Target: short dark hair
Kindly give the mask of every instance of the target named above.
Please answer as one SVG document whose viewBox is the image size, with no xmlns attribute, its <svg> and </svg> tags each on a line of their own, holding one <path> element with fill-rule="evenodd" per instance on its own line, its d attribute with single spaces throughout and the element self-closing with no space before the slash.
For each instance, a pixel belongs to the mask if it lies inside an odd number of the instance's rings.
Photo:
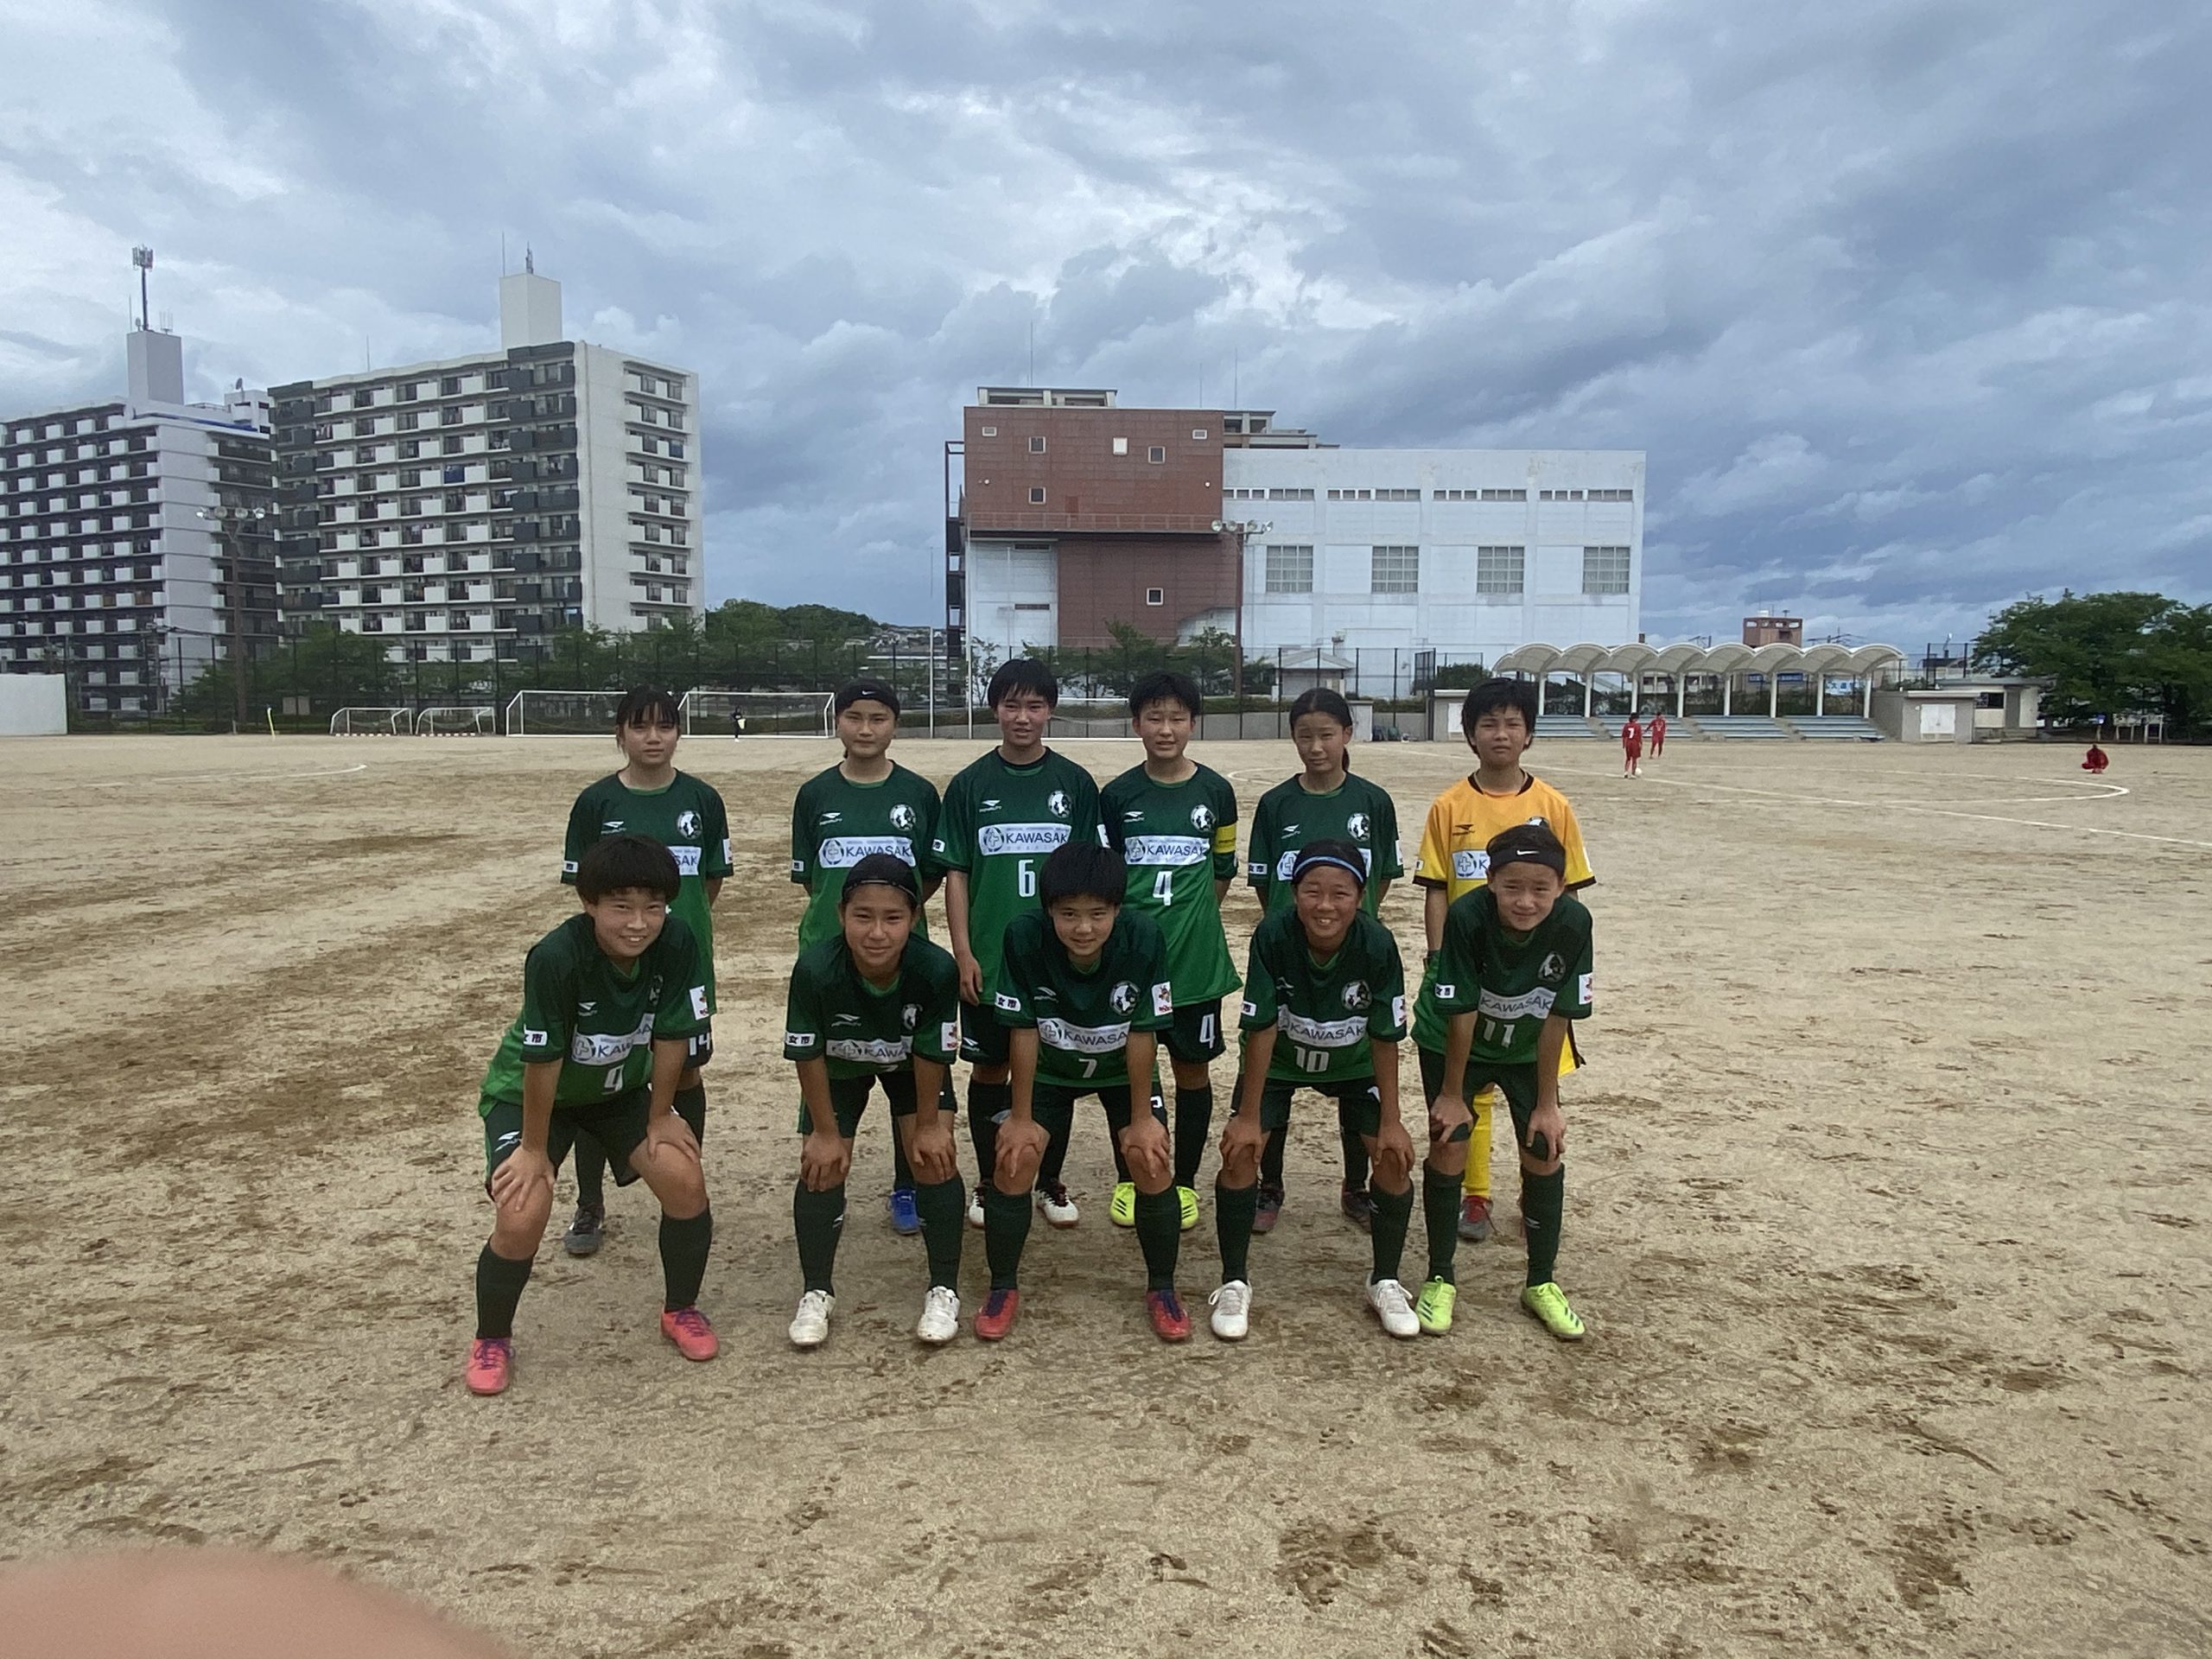
<svg viewBox="0 0 2212 1659">
<path fill-rule="evenodd" d="M 1056 708 L 1060 696 L 1057 680 L 1049 666 L 1037 658 L 1013 658 L 1001 666 L 993 675 L 987 689 L 987 705 L 994 710 L 1009 696 L 1016 692 L 1033 692 L 1042 696 L 1051 707 Z"/>
<path fill-rule="evenodd" d="M 864 855 L 847 873 L 837 902 L 841 912 L 860 887 L 887 886 L 904 894 L 912 907 L 918 909 L 921 902 L 915 870 L 903 859 L 893 853 L 875 853 Z"/>
<path fill-rule="evenodd" d="M 1173 671 L 1154 671 L 1136 680 L 1128 696 L 1128 705 L 1132 720 L 1140 715 L 1146 708 L 1159 702 L 1179 702 L 1195 721 L 1203 715 L 1203 702 L 1195 683 L 1187 676 Z"/>
<path fill-rule="evenodd" d="M 578 861 L 575 882 L 581 899 L 592 903 L 620 890 L 638 889 L 658 893 L 664 900 L 672 903 L 680 891 L 681 876 L 673 855 L 660 842 L 641 835 L 626 833 L 609 836 L 594 843 Z"/>
<path fill-rule="evenodd" d="M 682 726 L 682 713 L 677 697 L 668 690 L 651 685 L 639 685 L 626 692 L 616 705 L 613 723 L 619 729 L 639 724 L 664 724 Z"/>
<path fill-rule="evenodd" d="M 1488 713 L 1516 710 L 1522 715 L 1528 730 L 1533 739 L 1539 715 L 1538 694 L 1535 682 L 1517 678 L 1491 677 L 1470 689 L 1462 702 L 1459 722 L 1464 734 L 1471 735 L 1480 717 Z"/>
<path fill-rule="evenodd" d="M 1090 841 L 1070 840 L 1049 855 L 1039 874 L 1039 891 L 1040 904 L 1046 909 L 1064 899 L 1090 897 L 1118 907 L 1123 901 L 1126 889 L 1126 866 L 1121 854 Z"/>
<path fill-rule="evenodd" d="M 1350 873 L 1363 892 L 1368 880 L 1366 861 L 1358 848 L 1352 843 L 1341 839 L 1324 837 L 1307 842 L 1297 851 L 1290 880 L 1294 889 L 1306 874 L 1317 868 L 1341 868 Z"/>
</svg>

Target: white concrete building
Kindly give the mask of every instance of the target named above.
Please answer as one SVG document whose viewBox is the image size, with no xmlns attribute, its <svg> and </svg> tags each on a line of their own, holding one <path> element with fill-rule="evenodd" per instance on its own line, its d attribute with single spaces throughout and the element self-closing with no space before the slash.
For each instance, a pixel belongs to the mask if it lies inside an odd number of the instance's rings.
<svg viewBox="0 0 2212 1659">
<path fill-rule="evenodd" d="M 393 660 L 512 661 L 558 629 L 584 626 L 626 632 L 705 611 L 697 375 L 562 335 L 560 284 L 530 270 L 501 279 L 501 351 L 289 385 L 273 389 L 279 490 L 284 505 L 285 626 L 295 632 L 316 621 L 389 637 Z"/>
<path fill-rule="evenodd" d="M 260 650 L 276 634 L 277 596 L 267 540 L 250 537 L 238 575 L 236 616 L 229 556 L 199 512 L 219 505 L 269 510 L 273 503 L 268 396 L 238 387 L 219 405 L 186 402 L 182 340 L 168 332 L 136 328 L 127 335 L 124 399 L 0 420 L 0 671 L 67 675 L 78 708 L 90 713 L 149 713 L 238 641 Z"/>
<path fill-rule="evenodd" d="M 1317 646 L 1343 654 L 1373 648 L 1435 650 L 1438 663 L 1496 659 L 1522 643 L 1563 638 L 1611 645 L 1635 642 L 1640 628 L 1645 461 L 1643 451 L 1363 449 L 1297 446 L 1270 432 L 1270 442 L 1223 452 L 1223 519 L 1245 524 L 1242 631 L 1248 656 Z M 1232 618 L 1208 619 L 1231 632 Z"/>
</svg>

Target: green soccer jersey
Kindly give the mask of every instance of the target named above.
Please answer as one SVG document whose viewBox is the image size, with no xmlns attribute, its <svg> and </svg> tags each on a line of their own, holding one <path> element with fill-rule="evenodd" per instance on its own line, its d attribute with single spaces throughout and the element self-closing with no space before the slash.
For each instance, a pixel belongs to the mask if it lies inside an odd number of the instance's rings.
<svg viewBox="0 0 2212 1659">
<path fill-rule="evenodd" d="M 936 787 L 914 772 L 893 763 L 890 777 L 872 784 L 852 783 L 835 766 L 817 774 L 801 787 L 792 806 L 791 880 L 806 888 L 808 899 L 799 923 L 798 941 L 802 953 L 839 932 L 838 907 L 847 872 L 864 856 L 887 852 L 918 869 L 937 832 L 941 804 Z M 918 912 L 914 932 L 927 938 L 925 919 Z"/>
<path fill-rule="evenodd" d="M 708 880 L 726 879 L 734 873 L 724 801 L 712 786 L 679 770 L 671 783 L 656 791 L 632 790 L 613 773 L 584 789 L 572 807 L 563 853 L 563 881 L 573 886 L 579 860 L 600 839 L 620 833 L 641 834 L 666 846 L 676 860 L 682 881 L 670 913 L 684 920 L 696 940 L 707 985 L 709 1015 L 715 1008 L 712 918 L 705 891 Z"/>
<path fill-rule="evenodd" d="M 950 1065 L 957 1050 L 958 985 L 957 967 L 950 953 L 925 938 L 911 935 L 892 984 L 878 988 L 863 976 L 841 932 L 802 952 L 791 975 L 784 1042 L 785 1058 L 795 1061 L 824 1059 L 834 1079 L 910 1070 L 915 1056 Z"/>
<path fill-rule="evenodd" d="M 1084 970 L 1071 962 L 1047 914 L 1034 908 L 1014 918 L 1005 933 L 1003 957 L 991 986 L 995 1016 L 1007 1028 L 1035 1027 L 1039 1036 L 1036 1081 L 1084 1090 L 1128 1084 L 1126 1048 L 1131 1031 L 1164 1031 L 1173 1024 L 1173 1002 L 1163 936 L 1149 918 L 1123 908 L 1095 965 Z"/>
<path fill-rule="evenodd" d="M 1220 774 L 1202 765 L 1180 783 L 1163 784 L 1153 779 L 1140 764 L 1115 779 L 1101 793 L 1100 816 L 1109 843 L 1122 853 L 1127 865 L 1125 912 L 1147 915 L 1157 924 L 1166 940 L 1175 1007 L 1216 1001 L 1240 983 L 1226 941 L 1215 884 L 1236 876 L 1237 803 L 1232 787 Z"/>
<path fill-rule="evenodd" d="M 1560 895 L 1548 918 L 1524 937 L 1516 937 L 1500 921 L 1494 896 L 1486 885 L 1462 895 L 1447 911 L 1438 964 L 1425 995 L 1432 998 L 1439 1023 L 1469 1011 L 1477 1014 L 1471 1058 L 1502 1064 L 1532 1064 L 1537 1058 L 1537 1042 L 1547 1017 L 1554 1014 L 1576 1020 L 1592 1012 L 1592 955 L 1591 917 L 1586 907 L 1572 895 Z"/>
<path fill-rule="evenodd" d="M 1404 874 L 1395 804 L 1386 789 L 1357 773 L 1348 773 L 1343 784 L 1327 794 L 1308 791 L 1296 775 L 1265 792 L 1256 805 L 1251 828 L 1247 867 L 1248 879 L 1268 912 L 1287 910 L 1294 901 L 1289 878 L 1299 851 L 1313 841 L 1334 838 L 1349 842 L 1360 849 L 1368 874 L 1363 904 L 1370 914 L 1378 912 L 1382 883 L 1398 880 Z"/>
<path fill-rule="evenodd" d="M 619 968 L 598 945 L 590 915 L 578 913 L 543 937 L 525 956 L 522 1010 L 503 1035 L 482 1083 L 482 1112 L 494 1103 L 521 1103 L 524 1065 L 560 1060 L 556 1107 L 607 1100 L 651 1083 L 654 1040 L 688 1038 L 706 1025 L 709 1007 L 703 956 L 684 920 L 671 913 L 657 939 L 628 970 Z"/>
<path fill-rule="evenodd" d="M 1095 838 L 1098 833 L 1098 793 L 1095 781 L 1080 765 L 1051 750 L 1032 766 L 1012 767 L 995 748 L 964 768 L 950 784 L 931 849 L 929 873 L 964 872 L 969 886 L 968 943 L 988 984 L 999 968 L 1005 931 L 1019 914 L 1036 912 L 1039 874 L 1048 855 L 1071 838 Z"/>
<path fill-rule="evenodd" d="M 1408 1007 L 1400 951 L 1391 931 L 1364 912 L 1357 912 L 1346 938 L 1326 961 L 1313 957 L 1297 912 L 1281 910 L 1265 916 L 1251 937 L 1240 1027 L 1245 1033 L 1277 1027 L 1268 1078 L 1314 1084 L 1372 1077 L 1372 1042 L 1399 1043 L 1408 1033 Z"/>
</svg>

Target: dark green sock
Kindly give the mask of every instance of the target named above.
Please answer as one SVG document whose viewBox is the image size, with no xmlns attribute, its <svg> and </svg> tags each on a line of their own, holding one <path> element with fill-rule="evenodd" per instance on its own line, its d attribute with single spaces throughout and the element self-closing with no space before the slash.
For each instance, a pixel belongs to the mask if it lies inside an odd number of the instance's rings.
<svg viewBox="0 0 2212 1659">
<path fill-rule="evenodd" d="M 1210 1084 L 1195 1090 L 1177 1089 L 1173 1116 L 1174 1184 L 1179 1187 L 1193 1187 L 1209 1142 L 1213 1109 L 1213 1093 Z"/>
<path fill-rule="evenodd" d="M 802 1180 L 795 1182 L 792 1210 L 794 1231 L 804 1290 L 834 1294 L 834 1265 L 846 1203 L 845 1185 L 823 1192 L 810 1191 Z"/>
<path fill-rule="evenodd" d="M 1076 1102 L 1064 1096 L 1046 1102 L 1033 1102 L 1033 1116 L 1047 1131 L 1047 1146 L 1040 1158 L 1036 1183 L 1039 1187 L 1059 1185 L 1071 1142 Z"/>
<path fill-rule="evenodd" d="M 658 1243 L 664 1279 L 664 1307 L 671 1312 L 696 1306 L 711 1246 L 713 1230 L 711 1209 L 682 1221 L 664 1214 L 659 1225 Z"/>
<path fill-rule="evenodd" d="M 1339 1133 L 1344 1171 L 1344 1182 L 1347 1187 L 1362 1187 L 1368 1184 L 1370 1166 L 1363 1138 L 1352 1119 L 1352 1109 L 1341 1101 L 1338 1104 Z"/>
<path fill-rule="evenodd" d="M 894 1132 L 892 1137 L 894 1171 L 893 1185 L 894 1190 L 912 1191 L 916 1185 L 914 1173 L 907 1156 L 903 1139 Z"/>
<path fill-rule="evenodd" d="M 995 1145 L 998 1116 L 1011 1110 L 1011 1083 L 989 1084 L 971 1078 L 968 1095 L 969 1134 L 977 1159 L 977 1183 L 988 1187 L 995 1173 Z"/>
<path fill-rule="evenodd" d="M 706 1111 L 706 1095 L 702 1084 L 697 1084 L 687 1089 L 679 1089 L 675 1095 L 672 1104 L 674 1111 L 690 1128 L 696 1142 L 703 1147 L 703 1130 Z"/>
<path fill-rule="evenodd" d="M 923 1232 L 931 1285 L 957 1290 L 965 1219 L 965 1190 L 958 1174 L 943 1182 L 917 1185 L 914 1196 Z"/>
<path fill-rule="evenodd" d="M 1522 1178 L 1522 1207 L 1526 1224 L 1528 1258 L 1527 1284 L 1535 1285 L 1553 1281 L 1563 1222 L 1564 1165 L 1547 1175 L 1533 1175 L 1523 1172 Z"/>
<path fill-rule="evenodd" d="M 1217 1237 L 1224 1282 L 1249 1281 L 1248 1255 L 1258 1202 L 1257 1185 L 1231 1189 L 1217 1182 L 1215 1190 Z"/>
<path fill-rule="evenodd" d="M 1269 1131 L 1261 1158 L 1260 1178 L 1262 1184 L 1280 1190 L 1284 1184 L 1284 1163 L 1287 1128 L 1279 1128 Z"/>
<path fill-rule="evenodd" d="M 532 1258 L 513 1261 L 497 1255 L 487 1242 L 480 1252 L 475 1275 L 478 1315 L 477 1335 L 479 1339 L 512 1338 L 513 1316 L 532 1270 Z"/>
<path fill-rule="evenodd" d="M 1033 1201 L 1031 1193 L 1006 1194 L 994 1185 L 987 1186 L 984 1198 L 986 1254 L 993 1290 L 1018 1288 L 1020 1264 L 1031 1225 Z"/>
<path fill-rule="evenodd" d="M 1405 1241 L 1408 1231 L 1413 1207 L 1413 1192 L 1410 1185 L 1397 1193 L 1389 1193 L 1371 1185 L 1369 1190 L 1372 1208 L 1370 1224 L 1372 1268 L 1370 1282 L 1400 1277 Z"/>
<path fill-rule="evenodd" d="M 1463 1175 L 1441 1173 L 1431 1162 L 1423 1163 L 1422 1192 L 1428 1252 L 1427 1277 L 1456 1283 L 1454 1267 Z"/>
<path fill-rule="evenodd" d="M 608 1160 L 598 1141 L 588 1134 L 578 1134 L 573 1145 L 573 1160 L 576 1181 L 578 1204 L 603 1211 L 605 1206 L 605 1176 Z"/>
<path fill-rule="evenodd" d="M 1138 1191 L 1135 1201 L 1135 1224 L 1146 1263 L 1148 1290 L 1173 1289 L 1179 1251 L 1181 1209 L 1179 1197 L 1173 1186 L 1154 1194 Z"/>
</svg>

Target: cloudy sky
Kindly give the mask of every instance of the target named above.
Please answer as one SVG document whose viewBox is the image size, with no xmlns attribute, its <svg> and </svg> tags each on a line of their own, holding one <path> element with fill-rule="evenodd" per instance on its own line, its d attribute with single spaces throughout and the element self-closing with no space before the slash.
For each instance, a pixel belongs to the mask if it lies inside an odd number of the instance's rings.
<svg viewBox="0 0 2212 1659">
<path fill-rule="evenodd" d="M 980 383 L 1040 381 L 1114 386 L 1137 404 L 1240 397 L 1347 445 L 1639 447 L 1650 455 L 1644 625 L 1654 639 L 1732 632 L 1747 606 L 1802 612 L 1811 633 L 1940 639 L 2026 592 L 2125 585 L 2212 600 L 2212 11 L 2200 1 L 1897 0 L 1789 9 L 1734 0 L 1220 4 L 861 0 L 0 0 L 0 415 L 108 394 L 118 386 L 134 242 L 158 249 L 155 308 L 185 334 L 197 393 L 494 347 L 501 235 L 564 283 L 570 332 L 700 370 L 706 399 L 710 596 L 853 601 L 904 620 L 936 613 L 941 442 Z"/>
</svg>

